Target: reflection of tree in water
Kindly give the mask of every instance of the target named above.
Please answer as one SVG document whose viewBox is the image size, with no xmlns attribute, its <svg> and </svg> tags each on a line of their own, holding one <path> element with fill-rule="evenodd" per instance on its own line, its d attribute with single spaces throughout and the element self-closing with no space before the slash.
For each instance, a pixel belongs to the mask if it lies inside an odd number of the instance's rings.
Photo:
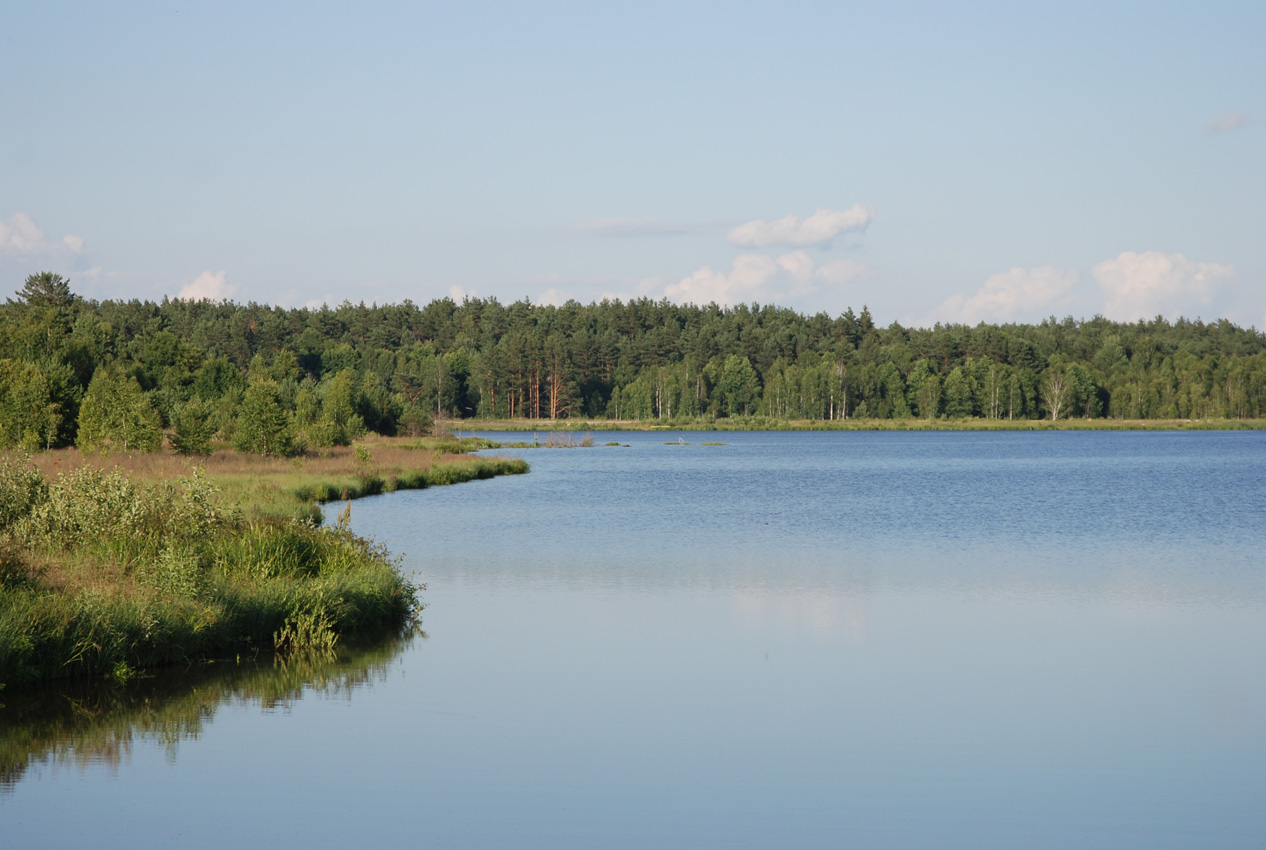
<svg viewBox="0 0 1266 850">
<path fill-rule="evenodd" d="M 85 766 L 99 763 L 115 768 L 129 757 L 134 741 L 160 741 L 174 760 L 179 741 L 197 738 L 222 704 L 258 703 L 266 712 L 309 694 L 350 697 L 354 691 L 374 681 L 385 681 L 389 664 L 413 637 L 409 636 L 366 648 L 345 648 L 335 653 L 298 653 L 268 661 L 211 664 L 178 673 L 164 673 L 123 686 L 90 685 L 50 687 L 14 693 L 0 692 L 0 793 L 11 792 L 32 765 Z"/>
</svg>

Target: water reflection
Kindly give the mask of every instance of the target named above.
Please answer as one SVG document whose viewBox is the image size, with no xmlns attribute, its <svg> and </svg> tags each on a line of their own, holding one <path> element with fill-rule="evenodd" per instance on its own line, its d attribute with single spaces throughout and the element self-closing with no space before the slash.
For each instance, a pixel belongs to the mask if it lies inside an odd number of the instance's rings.
<svg viewBox="0 0 1266 850">
<path fill-rule="evenodd" d="M 425 636 L 420 632 L 368 647 L 348 648 L 329 653 L 304 653 L 258 661 L 226 662 L 196 666 L 188 670 L 162 672 L 122 686 L 99 683 L 55 684 L 22 691 L 0 693 L 0 794 L 10 794 L 32 769 L 46 764 L 56 769 L 101 766 L 113 772 L 129 761 L 134 747 L 153 744 L 165 748 L 169 763 L 175 761 L 180 743 L 198 739 L 223 706 L 257 704 L 264 713 L 286 709 L 293 701 L 313 695 L 350 700 L 354 692 L 386 677 L 389 667 L 416 636 Z"/>
<path fill-rule="evenodd" d="M 352 527 L 387 544 L 426 584 L 428 638 L 392 662 L 391 653 L 319 699 L 320 674 L 267 684 L 185 682 L 168 709 L 148 707 L 143 690 L 128 695 L 118 718 L 77 725 L 74 715 L 104 713 L 113 695 L 81 707 L 54 696 L 7 735 L 27 776 L 0 801 L 0 834 L 7 846 L 325 846 L 333 842 L 475 848 L 660 847 L 1257 847 L 1266 833 L 1266 525 L 1266 434 L 722 435 L 726 447 L 662 446 L 675 435 L 626 435 L 631 448 L 531 451 L 532 474 L 356 502 Z M 128 765 L 71 776 L 38 765 L 127 761 Z M 346 698 L 390 667 L 390 682 Z M 172 766 L 162 756 L 195 735 Z M 46 732 L 37 716 L 48 710 L 59 717 Z"/>
<path fill-rule="evenodd" d="M 1053 600 L 1150 606 L 1209 604 L 1227 607 L 1266 604 L 1262 516 L 1266 514 L 1266 433 L 1161 433 L 674 433 L 596 432 L 592 449 L 517 451 L 532 464 L 532 473 L 481 487 L 412 491 L 356 504 L 352 517 L 359 533 L 388 541 L 426 581 L 486 588 L 491 592 L 538 590 L 645 593 L 761 588 L 759 592 L 845 599 L 888 593 L 999 600 Z M 665 446 L 681 436 L 696 446 Z M 605 448 L 609 440 L 631 448 Z"/>
</svg>

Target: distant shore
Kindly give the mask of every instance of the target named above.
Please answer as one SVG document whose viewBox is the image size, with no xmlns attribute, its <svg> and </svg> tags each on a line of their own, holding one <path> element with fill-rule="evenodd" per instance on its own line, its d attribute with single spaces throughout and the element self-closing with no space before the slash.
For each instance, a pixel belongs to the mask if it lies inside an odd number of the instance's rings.
<svg viewBox="0 0 1266 850">
<path fill-rule="evenodd" d="M 534 432 L 671 431 L 999 431 L 1102 430 L 1107 431 L 1266 430 L 1266 419 L 1161 419 L 1157 420 L 1113 419 L 1008 420 L 996 419 L 866 419 L 826 420 L 789 420 L 758 416 L 709 419 L 674 420 L 528 419 L 451 420 L 445 424 L 451 432 L 458 435 L 480 432 Z"/>
</svg>

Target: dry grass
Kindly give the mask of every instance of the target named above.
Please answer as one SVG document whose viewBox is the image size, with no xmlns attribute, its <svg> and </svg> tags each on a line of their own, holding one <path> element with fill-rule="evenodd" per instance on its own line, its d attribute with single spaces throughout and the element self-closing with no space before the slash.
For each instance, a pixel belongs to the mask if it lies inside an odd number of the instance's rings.
<svg viewBox="0 0 1266 850">
<path fill-rule="evenodd" d="M 458 452 L 482 446 L 452 439 L 373 437 L 350 447 L 332 447 L 294 458 L 275 458 L 220 449 L 205 457 L 181 456 L 166 450 L 153 454 L 137 453 L 86 454 L 72 447 L 34 455 L 33 462 L 49 480 L 82 466 L 121 471 L 138 482 L 157 483 L 188 475 L 196 467 L 201 467 L 231 506 L 250 512 L 280 516 L 317 516 L 315 503 L 405 488 L 488 476 L 475 473 L 497 458 L 474 458 Z"/>
<path fill-rule="evenodd" d="M 32 457 L 35 464 L 48 478 L 86 464 L 106 470 L 119 470 L 139 481 L 171 480 L 187 474 L 192 467 L 200 467 L 213 479 L 241 476 L 260 476 L 282 478 L 297 473 L 319 476 L 355 475 L 358 465 L 353 447 L 333 447 L 305 456 L 290 458 L 280 458 L 241 453 L 231 449 L 220 449 L 205 457 L 181 456 L 168 450 L 150 454 L 138 453 L 85 454 L 74 447 L 43 452 Z M 388 472 L 409 469 L 427 469 L 436 463 L 450 463 L 464 459 L 464 455 L 444 452 L 437 459 L 437 441 L 414 438 L 377 438 L 359 443 L 370 450 L 370 465 Z"/>
</svg>

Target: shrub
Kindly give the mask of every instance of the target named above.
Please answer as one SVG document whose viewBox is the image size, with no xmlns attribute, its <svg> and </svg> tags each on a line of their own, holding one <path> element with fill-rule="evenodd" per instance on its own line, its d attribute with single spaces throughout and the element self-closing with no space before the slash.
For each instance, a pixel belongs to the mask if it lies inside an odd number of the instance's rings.
<svg viewBox="0 0 1266 850">
<path fill-rule="evenodd" d="M 0 460 L 0 532 L 6 531 L 19 521 L 31 513 L 34 508 L 47 497 L 48 488 L 43 475 L 31 465 L 29 457 L 7 456 Z"/>
<path fill-rule="evenodd" d="M 147 507 L 133 484 L 122 472 L 107 473 L 95 467 L 85 466 L 59 477 L 48 489 L 47 495 L 17 526 L 18 534 L 29 542 L 67 548 L 94 542 L 107 542 L 136 535 L 143 529 Z"/>
</svg>

